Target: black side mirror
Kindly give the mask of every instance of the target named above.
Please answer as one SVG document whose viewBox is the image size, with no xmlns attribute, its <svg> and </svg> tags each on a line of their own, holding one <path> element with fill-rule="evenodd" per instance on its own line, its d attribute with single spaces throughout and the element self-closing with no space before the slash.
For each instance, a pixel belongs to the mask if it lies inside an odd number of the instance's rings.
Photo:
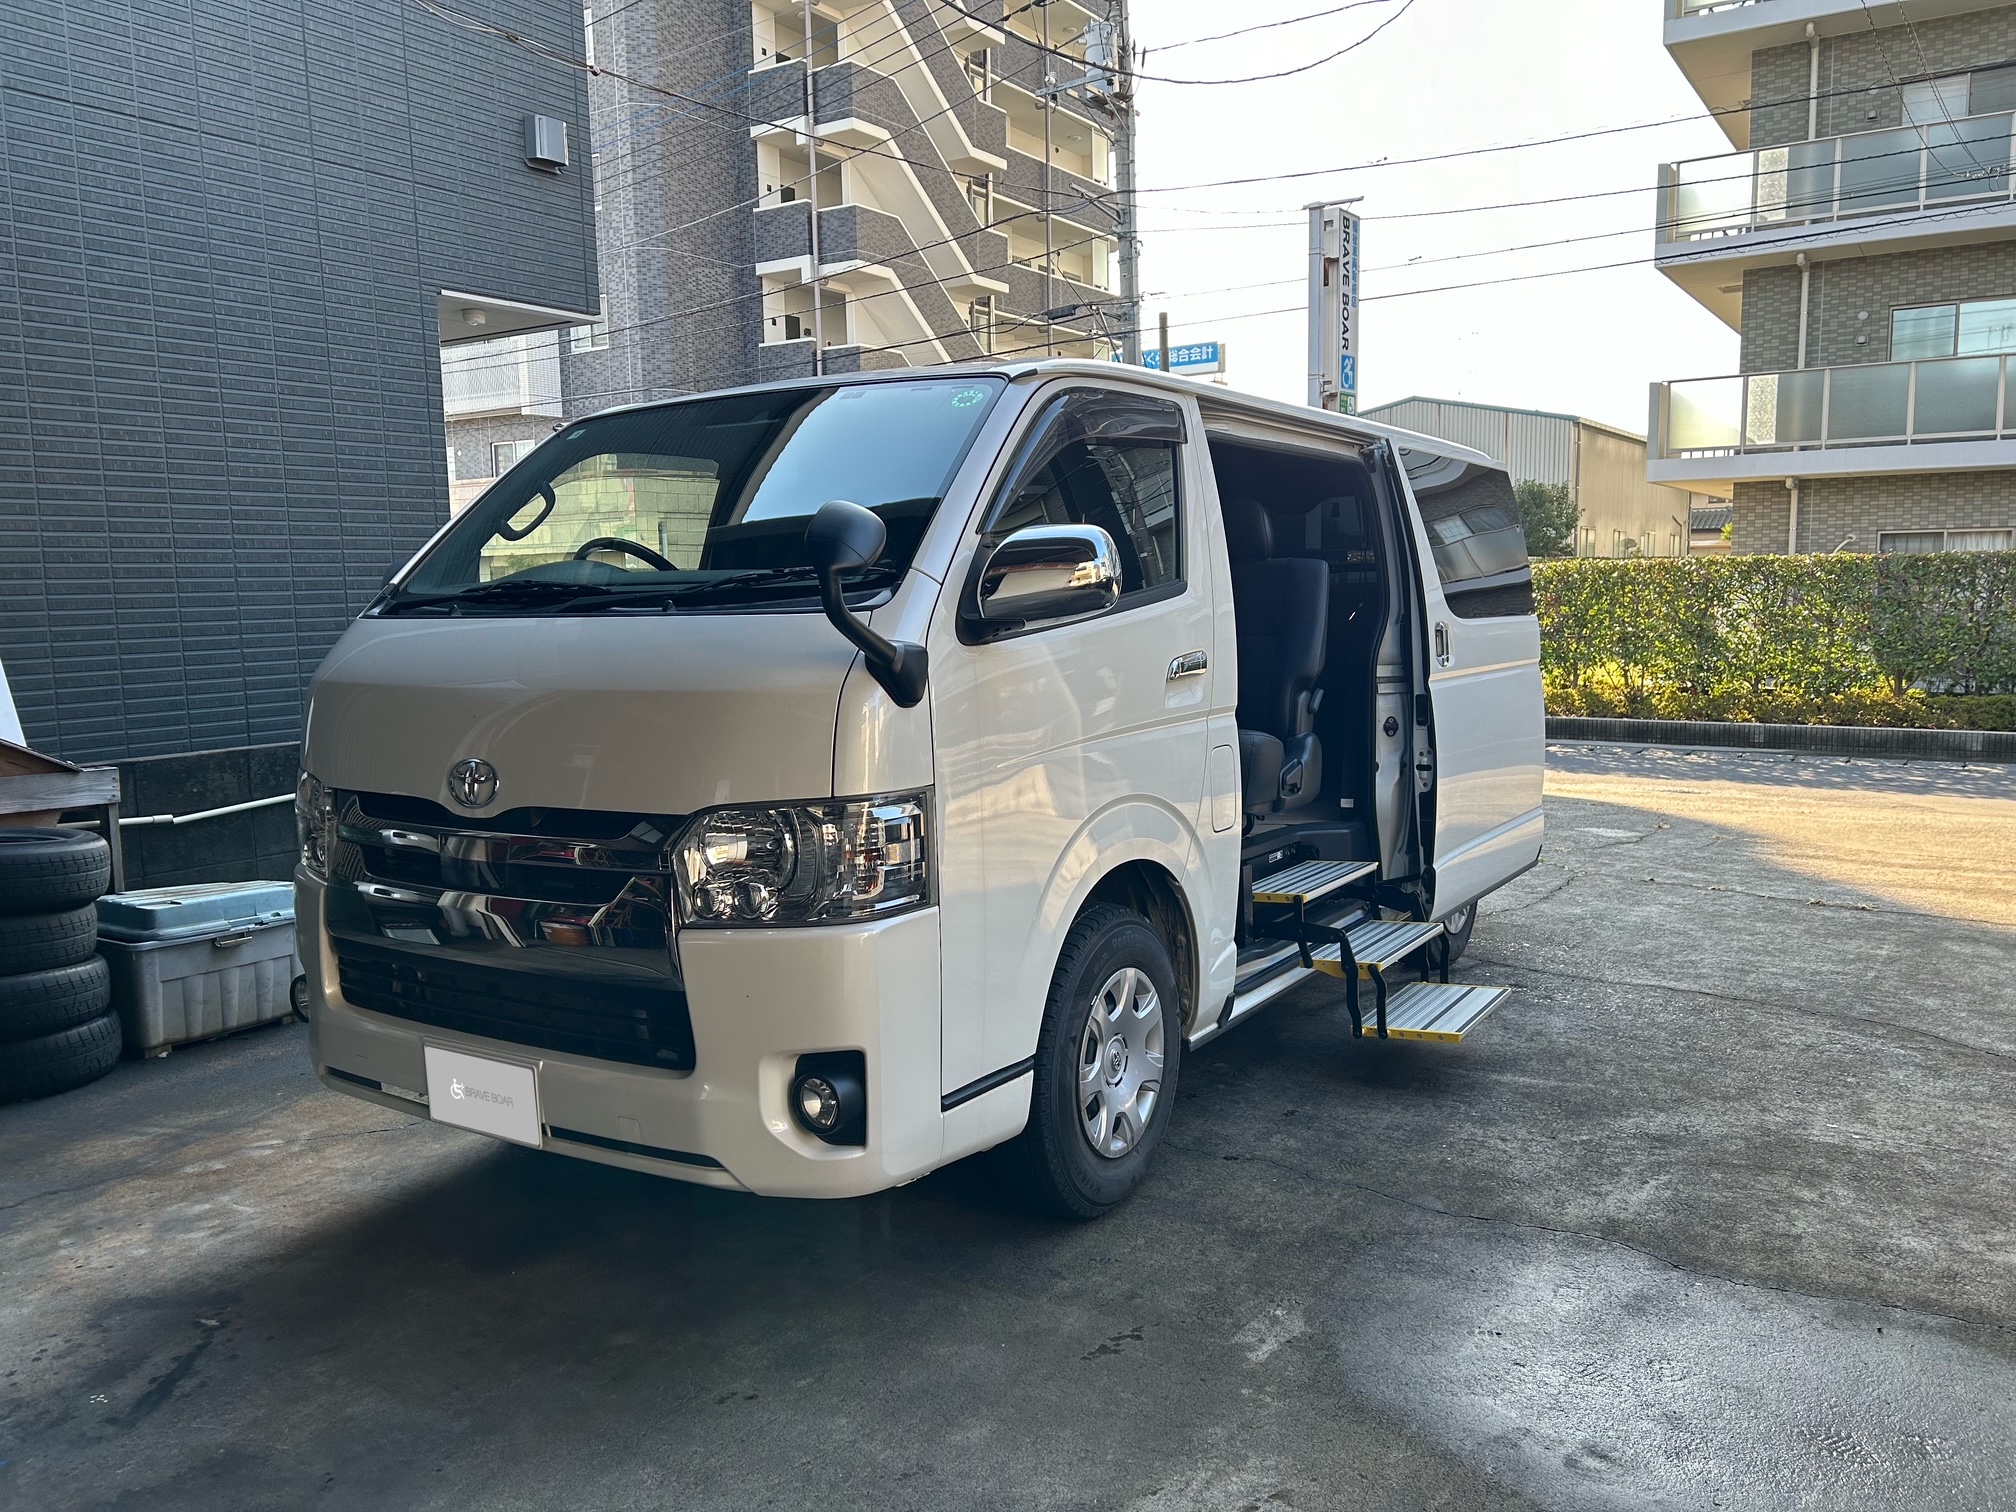
<svg viewBox="0 0 2016 1512">
<path fill-rule="evenodd" d="M 817 572 L 822 606 L 829 620 L 846 638 L 860 648 L 869 671 L 899 705 L 908 709 L 921 701 L 928 681 L 925 647 L 909 642 L 889 642 L 856 617 L 845 601 L 840 581 L 842 574 L 874 565 L 886 545 L 886 528 L 881 519 L 863 506 L 844 500 L 830 500 L 819 509 L 806 528 L 806 546 Z"/>
</svg>

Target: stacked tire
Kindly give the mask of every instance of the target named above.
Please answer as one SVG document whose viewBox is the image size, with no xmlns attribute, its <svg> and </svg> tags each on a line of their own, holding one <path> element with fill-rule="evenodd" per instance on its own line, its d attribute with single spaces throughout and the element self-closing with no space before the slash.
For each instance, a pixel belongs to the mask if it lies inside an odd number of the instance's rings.
<svg viewBox="0 0 2016 1512">
<path fill-rule="evenodd" d="M 112 1008 L 108 964 L 96 953 L 97 923 L 95 903 L 110 883 L 110 851 L 105 841 L 87 832 L 60 828 L 0 827 L 0 1104 L 50 1095 L 88 1083 L 108 1073 L 120 1058 L 122 1039 L 119 1018 Z"/>
</svg>

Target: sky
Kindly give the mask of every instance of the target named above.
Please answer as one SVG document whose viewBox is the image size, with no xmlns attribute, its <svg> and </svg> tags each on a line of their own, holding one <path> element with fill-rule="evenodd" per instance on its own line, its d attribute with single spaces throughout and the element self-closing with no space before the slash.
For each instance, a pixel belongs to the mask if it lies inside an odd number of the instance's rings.
<svg viewBox="0 0 2016 1512">
<path fill-rule="evenodd" d="M 1175 48 L 1174 43 L 1326 9 L 1344 0 L 1131 0 L 1140 74 L 1187 79 L 1237 78 L 1305 65 L 1391 24 L 1354 51 L 1290 79 L 1208 87 L 1141 80 L 1138 98 L 1144 321 L 1168 311 L 1173 341 L 1224 340 L 1231 386 L 1297 402 L 1306 398 L 1307 203 L 1363 195 L 1360 408 L 1414 395 L 1580 414 L 1644 433 L 1650 382 L 1735 372 L 1737 335 L 1651 268 L 1657 164 L 1734 151 L 1661 47 L 1662 0 L 1366 0 L 1343 13 L 1233 39 Z M 1363 165 L 1660 121 L 1668 124 L 1585 140 L 1420 164 Z M 1629 261 L 1635 266 L 1445 292 L 1440 287 Z M 1190 188 L 1214 181 L 1320 169 L 1321 175 L 1238 187 Z M 1610 191 L 1603 197 L 1522 209 L 1476 210 L 1472 207 Z"/>
</svg>

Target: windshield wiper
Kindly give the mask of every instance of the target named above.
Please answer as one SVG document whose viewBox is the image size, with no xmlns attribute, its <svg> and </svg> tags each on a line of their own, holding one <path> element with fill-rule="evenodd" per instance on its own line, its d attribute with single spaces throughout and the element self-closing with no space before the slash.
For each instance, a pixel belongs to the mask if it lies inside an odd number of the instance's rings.
<svg viewBox="0 0 2016 1512">
<path fill-rule="evenodd" d="M 611 594 L 616 590 L 604 585 L 580 583 L 572 584 L 546 579 L 507 579 L 477 585 L 451 593 L 428 595 L 401 595 L 385 607 L 391 613 L 406 609 L 456 605 L 462 603 L 540 603 L 569 601 L 579 598 L 600 598 Z"/>
<path fill-rule="evenodd" d="M 676 602 L 726 589 L 736 589 L 775 583 L 779 584 L 803 580 L 810 583 L 816 593 L 818 569 L 808 563 L 742 571 L 702 584 L 670 590 L 669 595 Z M 881 586 L 902 575 L 901 570 L 891 567 L 878 567 L 852 575 L 856 579 L 846 585 L 849 591 L 858 592 Z"/>
</svg>

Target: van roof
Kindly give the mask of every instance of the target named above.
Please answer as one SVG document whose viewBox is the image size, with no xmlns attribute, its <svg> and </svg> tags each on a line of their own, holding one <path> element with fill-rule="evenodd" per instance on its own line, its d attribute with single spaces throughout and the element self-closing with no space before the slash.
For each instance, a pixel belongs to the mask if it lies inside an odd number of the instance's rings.
<svg viewBox="0 0 2016 1512">
<path fill-rule="evenodd" d="M 1155 370 L 1081 358 L 1050 358 L 1017 362 L 951 364 L 791 379 L 708 392 L 743 393 L 785 389 L 813 384 L 840 384 L 910 380 L 932 376 L 991 375 L 1017 380 L 1066 375 L 1105 379 L 1123 376 L 1131 383 L 1194 396 L 1208 411 L 1271 421 L 1332 433 L 1356 441 L 1386 440 L 1402 449 L 1502 470 L 1502 465 L 1483 452 L 1453 442 L 1353 415 L 1344 415 L 1246 393 L 1181 375 L 1165 375 Z M 614 406 L 597 413 L 641 410 L 703 396 L 694 393 L 675 399 Z"/>
</svg>

